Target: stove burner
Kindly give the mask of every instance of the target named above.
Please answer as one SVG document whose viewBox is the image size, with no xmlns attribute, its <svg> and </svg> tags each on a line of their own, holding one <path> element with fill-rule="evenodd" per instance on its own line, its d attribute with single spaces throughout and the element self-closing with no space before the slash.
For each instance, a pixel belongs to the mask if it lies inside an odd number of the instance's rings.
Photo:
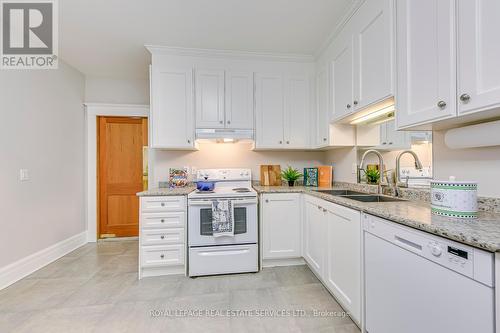
<svg viewBox="0 0 500 333">
<path fill-rule="evenodd" d="M 238 193 L 244 193 L 251 192 L 251 190 L 247 188 L 235 188 L 232 190 Z"/>
</svg>

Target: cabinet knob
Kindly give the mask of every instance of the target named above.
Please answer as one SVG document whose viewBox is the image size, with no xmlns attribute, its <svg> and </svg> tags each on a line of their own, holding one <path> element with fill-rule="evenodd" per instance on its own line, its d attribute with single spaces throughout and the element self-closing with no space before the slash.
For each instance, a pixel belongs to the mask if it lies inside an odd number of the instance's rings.
<svg viewBox="0 0 500 333">
<path fill-rule="evenodd" d="M 163 239 L 166 237 L 163 235 L 162 234 L 160 238 Z"/>
<path fill-rule="evenodd" d="M 279 144 L 282 144 L 282 141 L 280 139 Z"/>
<path fill-rule="evenodd" d="M 290 144 L 290 142 L 288 141 L 286 141 L 286 144 Z"/>
<path fill-rule="evenodd" d="M 328 212 L 326 211 L 328 210 L 323 208 L 323 212 Z"/>
<path fill-rule="evenodd" d="M 189 139 L 186 141 L 189 143 L 191 143 L 191 140 Z"/>
<path fill-rule="evenodd" d="M 267 199 L 264 201 L 267 203 L 269 203 L 269 200 Z"/>
<path fill-rule="evenodd" d="M 164 223 L 166 221 L 163 219 L 161 219 L 161 223 Z"/>
<path fill-rule="evenodd" d="M 437 104 L 438 107 L 442 109 L 444 109 L 446 106 L 447 105 L 446 102 L 442 101 L 439 101 Z"/>
<path fill-rule="evenodd" d="M 388 143 L 386 142 L 382 142 L 382 145 L 386 145 Z"/>
<path fill-rule="evenodd" d="M 320 211 L 322 208 L 321 206 L 317 206 L 317 207 Z"/>
<path fill-rule="evenodd" d="M 392 142 L 387 143 L 390 145 L 391 145 L 394 143 Z"/>
<path fill-rule="evenodd" d="M 349 105 L 348 103 L 346 106 L 347 109 L 350 109 L 351 107 L 350 103 Z"/>
<path fill-rule="evenodd" d="M 460 100 L 465 103 L 467 103 L 470 99 L 470 95 L 466 94 L 462 94 L 460 97 Z"/>
<path fill-rule="evenodd" d="M 160 257 L 162 259 L 164 259 L 165 255 L 164 257 L 164 254 L 161 254 Z"/>
<path fill-rule="evenodd" d="M 231 124 L 231 121 L 227 121 L 227 124 Z"/>
<path fill-rule="evenodd" d="M 162 202 L 161 205 L 163 208 L 165 205 L 165 203 Z"/>
<path fill-rule="evenodd" d="M 221 121 L 219 121 L 220 124 L 224 124 L 223 123 L 222 119 Z"/>
<path fill-rule="evenodd" d="M 323 141 L 327 141 L 327 139 L 325 138 L 323 138 Z"/>
<path fill-rule="evenodd" d="M 358 105 L 358 101 L 356 100 L 354 101 L 353 102 L 354 105 Z"/>
</svg>

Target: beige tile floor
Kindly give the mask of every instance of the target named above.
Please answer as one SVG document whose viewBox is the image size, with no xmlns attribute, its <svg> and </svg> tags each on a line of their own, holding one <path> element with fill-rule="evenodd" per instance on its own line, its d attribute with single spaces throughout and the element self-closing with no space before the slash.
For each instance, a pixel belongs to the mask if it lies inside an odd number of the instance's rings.
<svg viewBox="0 0 500 333">
<path fill-rule="evenodd" d="M 258 273 L 205 277 L 193 279 L 182 276 L 172 276 L 137 279 L 137 252 L 138 246 L 136 241 L 108 241 L 85 245 L 5 289 L 0 291 L 0 332 L 173 332 L 177 333 L 186 332 L 316 332 L 359 333 L 358 329 L 348 317 L 336 316 L 310 316 L 314 310 L 336 312 L 343 310 L 306 266 L 267 268 Z M 219 310 L 218 314 L 235 309 L 240 315 L 246 310 L 304 310 L 309 315 L 300 317 L 276 316 L 272 317 L 203 315 L 198 317 L 192 316 L 173 316 L 161 315 L 162 310 Z M 159 310 L 160 316 L 150 315 L 153 310 Z"/>
</svg>

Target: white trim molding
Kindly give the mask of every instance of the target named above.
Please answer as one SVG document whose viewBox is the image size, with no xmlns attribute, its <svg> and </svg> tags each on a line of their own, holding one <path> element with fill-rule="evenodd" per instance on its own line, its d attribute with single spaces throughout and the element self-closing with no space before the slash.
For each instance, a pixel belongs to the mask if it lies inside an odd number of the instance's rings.
<svg viewBox="0 0 500 333">
<path fill-rule="evenodd" d="M 0 269 L 0 290 L 5 288 L 41 268 L 47 265 L 87 243 L 87 235 L 86 230 L 80 233 L 57 243 L 37 252 L 19 260 Z"/>
<path fill-rule="evenodd" d="M 261 60 L 287 62 L 314 62 L 314 56 L 307 54 L 269 53 L 251 52 L 247 51 L 225 50 L 211 49 L 189 48 L 169 46 L 144 45 L 147 50 L 152 54 L 201 57 L 207 58 L 226 58 L 250 60 Z"/>
<path fill-rule="evenodd" d="M 113 116 L 136 117 L 149 117 L 149 105 L 123 104 L 111 104 L 89 103 L 84 103 L 85 107 L 86 137 L 86 208 L 87 234 L 87 238 L 88 242 L 97 242 L 97 149 L 97 116 Z"/>
</svg>

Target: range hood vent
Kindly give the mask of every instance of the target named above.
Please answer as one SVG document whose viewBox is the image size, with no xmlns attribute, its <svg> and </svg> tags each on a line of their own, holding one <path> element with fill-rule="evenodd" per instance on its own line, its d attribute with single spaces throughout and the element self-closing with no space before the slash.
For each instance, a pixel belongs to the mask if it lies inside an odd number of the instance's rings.
<svg viewBox="0 0 500 333">
<path fill-rule="evenodd" d="M 254 141 L 254 131 L 250 129 L 196 129 L 196 139 L 201 140 L 220 141 L 225 142 L 248 141 Z"/>
</svg>

